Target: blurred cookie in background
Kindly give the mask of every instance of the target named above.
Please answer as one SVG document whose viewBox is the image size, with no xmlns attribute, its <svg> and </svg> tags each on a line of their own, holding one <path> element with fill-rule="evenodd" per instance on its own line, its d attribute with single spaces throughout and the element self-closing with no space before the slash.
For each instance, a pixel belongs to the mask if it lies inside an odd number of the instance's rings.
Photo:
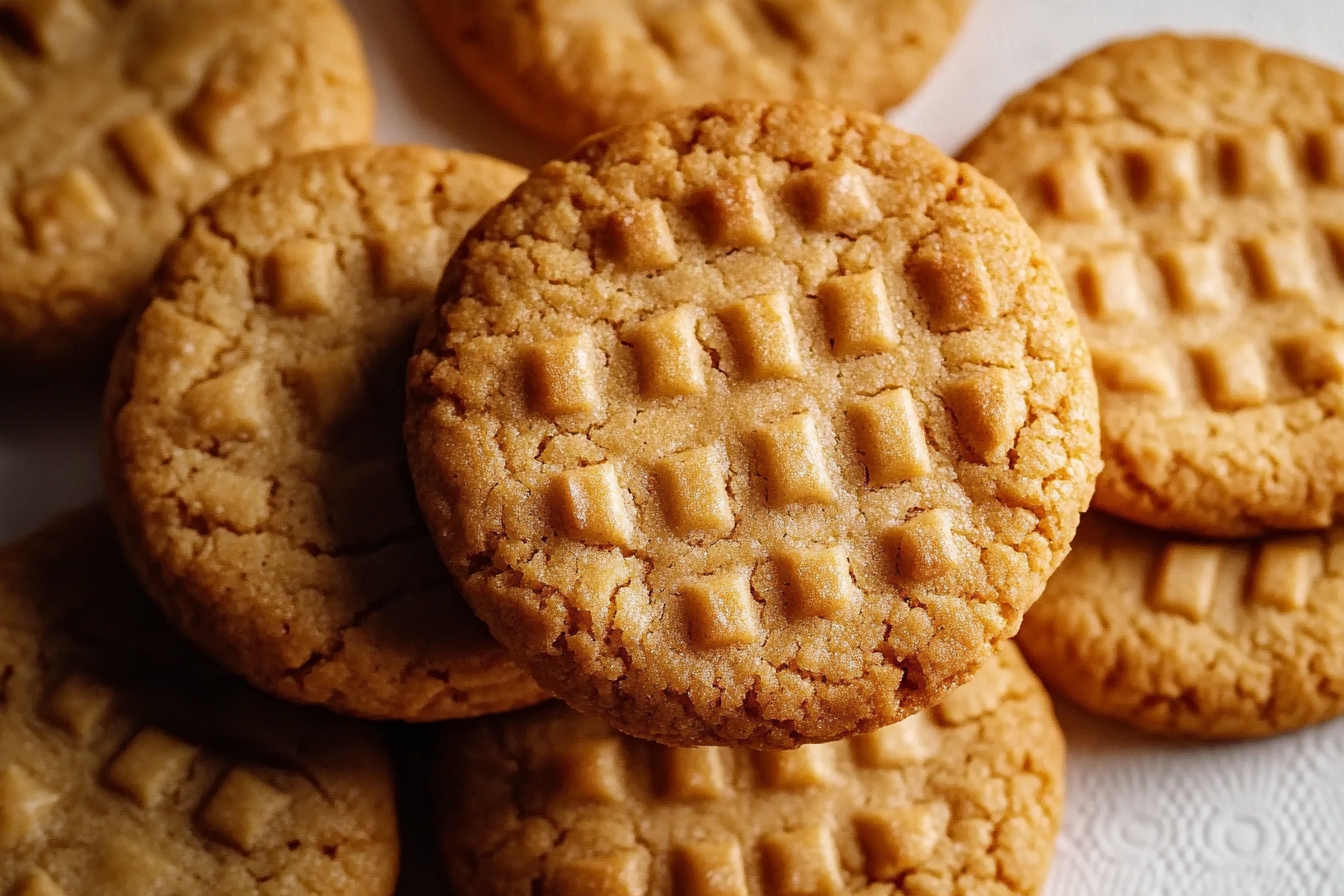
<svg viewBox="0 0 1344 896">
<path fill-rule="evenodd" d="M 524 5 L 493 0 L 416 0 L 417 6 L 441 45 L 468 79 L 519 123 L 566 145 L 618 125 L 633 124 L 669 109 L 728 99 L 811 99 L 882 114 L 915 91 L 946 50 L 970 5 L 970 0 L 763 0 L 711 0 L 691 3 L 650 0 L 548 0 Z"/>
<path fill-rule="evenodd" d="M 391 768 L 379 733 L 371 726 L 267 698 L 205 661 L 169 629 L 127 569 L 104 508 L 95 506 L 57 519 L 33 535 L 0 551 L 0 892 L 22 896 L 95 893 L 116 896 L 171 893 L 187 896 L 250 896 L 274 881 L 276 893 L 390 896 L 397 881 L 399 854 Z"/>
<path fill-rule="evenodd" d="M 191 0 L 121 3 L 110 0 L 16 0 L 0 7 L 0 369 L 9 374 L 47 376 L 103 360 L 137 292 L 147 284 L 169 241 L 178 235 L 188 214 L 235 177 L 282 156 L 368 139 L 372 132 L 372 94 L 359 37 L 343 9 L 333 0 Z"/>
</svg>

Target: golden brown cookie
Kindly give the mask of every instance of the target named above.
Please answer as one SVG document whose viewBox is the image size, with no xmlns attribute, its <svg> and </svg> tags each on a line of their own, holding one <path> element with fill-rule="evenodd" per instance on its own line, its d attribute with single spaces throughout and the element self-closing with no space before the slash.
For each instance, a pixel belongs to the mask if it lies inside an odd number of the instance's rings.
<svg viewBox="0 0 1344 896">
<path fill-rule="evenodd" d="M 352 23 L 335 0 L 187 0 L 140 2 L 113 0 L 12 0 L 0 7 L 0 367 L 22 372 L 74 364 L 112 343 L 115 331 L 189 213 L 236 176 L 281 156 L 367 139 L 372 131 L 372 95 L 360 45 Z"/>
<path fill-rule="evenodd" d="M 281 704 L 252 691 L 202 660 L 171 632 L 126 569 L 105 511 L 97 506 L 57 520 L 42 531 L 0 551 L 0 892 L 14 896 L 169 896 L 256 896 L 263 893 L 323 896 L 390 896 L 395 885 L 399 858 L 391 770 L 377 731 L 321 712 Z"/>
<path fill-rule="evenodd" d="M 1344 714 L 1344 552 L 1344 530 L 1276 536 L 1241 542 L 1184 540 L 1096 513 L 1086 515 L 1070 554 L 1024 622 L 1018 642 L 1046 683 L 1090 710 L 1158 733 L 1217 738 L 1259 737 L 1294 730 Z"/>
<path fill-rule="evenodd" d="M 447 728 L 440 773 L 441 842 L 460 896 L 562 896 L 579 892 L 592 896 L 809 896 L 869 892 L 924 894 L 1036 894 L 1045 881 L 1063 808 L 1064 743 L 1047 693 L 1010 644 L 1000 655 L 937 707 L 874 733 L 835 743 L 770 754 L 743 749 L 662 747 L 618 734 L 599 721 L 557 705 Z"/>
<path fill-rule="evenodd" d="M 681 112 L 597 138 L 538 171 L 474 230 L 453 259 L 411 368 L 408 442 L 420 500 L 442 553 L 469 601 L 515 658 L 555 694 L 629 733 L 668 743 L 782 747 L 837 739 L 894 722 L 933 703 L 972 673 L 1017 625 L 1066 550 L 1098 466 L 1095 394 L 1087 356 L 1062 284 L 1006 195 L 979 174 L 873 116 L 811 104 L 734 103 Z"/>
<path fill-rule="evenodd" d="M 669 109 L 737 98 L 768 100 L 811 99 L 878 113 L 897 105 L 915 90 L 952 41 L 971 0 L 696 0 L 544 0 L 524 5 L 487 0 L 417 0 L 417 6 L 437 39 L 468 79 L 518 122 L 567 145 L 596 132 L 638 122 Z"/>
<path fill-rule="evenodd" d="M 337 149 L 286 161 L 244 179 L 205 206 L 170 250 L 144 311 L 122 340 L 108 390 L 106 472 L 117 522 L 140 575 L 169 616 L 195 643 L 256 685 L 288 699 L 370 717 L 428 720 L 507 710 L 537 702 L 545 695 L 510 661 L 457 595 L 416 510 L 401 438 L 405 360 L 447 258 L 467 228 L 523 178 L 523 170 L 483 156 L 406 147 Z"/>
<path fill-rule="evenodd" d="M 1079 307 L 1102 395 L 1104 469 L 1097 484 L 1097 507 L 1154 527 L 1229 537 L 1326 526 L 1344 510 L 1344 75 L 1309 61 L 1232 40 L 1159 36 L 1105 46 L 1013 100 L 962 156 L 1004 186 L 1052 250 Z"/>
</svg>

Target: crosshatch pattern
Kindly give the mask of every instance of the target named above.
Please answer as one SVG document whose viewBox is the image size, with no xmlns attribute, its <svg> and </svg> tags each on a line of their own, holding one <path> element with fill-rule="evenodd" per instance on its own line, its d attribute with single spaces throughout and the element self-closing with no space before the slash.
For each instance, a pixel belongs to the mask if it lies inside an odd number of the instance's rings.
<svg viewBox="0 0 1344 896">
<path fill-rule="evenodd" d="M 1343 427 L 1335 410 L 1344 394 L 1344 105 L 1344 74 L 1234 41 L 1164 38 L 1145 44 L 1123 42 L 1084 59 L 1015 100 L 962 155 L 1005 187 L 1040 234 L 1069 286 L 1093 355 L 1101 394 L 1105 469 L 1098 484 L 1097 507 L 1149 525 L 1223 536 L 1251 535 L 1272 529 L 1328 526 L 1344 492 Z"/>
<path fill-rule="evenodd" d="M 804 412 L 761 426 L 744 438 L 755 443 L 757 469 L 769 508 L 835 504 L 838 494 L 816 414 Z M 867 481 L 880 487 L 932 475 L 925 425 L 907 387 L 899 387 L 853 401 L 846 410 L 851 419 L 830 426 L 852 425 Z M 712 314 L 727 336 L 742 382 L 799 379 L 809 374 L 789 294 L 777 291 L 731 301 Z M 656 400 L 705 393 L 708 356 L 696 333 L 706 312 L 687 304 L 628 325 L 641 394 Z M 900 345 L 883 271 L 875 270 L 826 278 L 818 285 L 813 318 L 820 312 L 831 355 L 839 362 L 889 352 Z M 569 415 L 596 415 L 604 409 L 600 373 L 609 363 L 588 334 L 542 340 L 524 349 L 524 384 L 531 410 L 557 421 Z M 949 382 L 943 393 L 962 441 L 978 456 L 1002 460 L 1027 420 L 1023 386 L 1010 371 L 990 367 Z M 939 251 L 913 259 L 913 287 L 936 329 L 961 330 L 990 325 L 997 315 L 993 288 L 975 245 L 964 237 L 947 261 Z M 571 537 L 597 545 L 632 546 L 634 522 L 615 465 L 604 464 L 556 474 L 552 481 L 556 514 Z M 661 461 L 665 518 L 684 533 L 730 533 L 735 525 L 725 489 L 725 472 L 710 460 L 723 445 L 690 449 Z M 734 249 L 770 246 L 776 235 L 768 200 L 754 177 L 723 179 L 699 197 L 697 210 L 709 242 Z M 796 199 L 801 217 L 838 228 L 874 226 L 875 203 L 858 174 L 817 172 L 798 181 Z M 613 215 L 608 226 L 615 263 L 637 272 L 673 265 L 680 259 L 661 205 L 644 201 L 630 213 Z M 942 527 L 925 540 L 911 541 L 903 565 L 948 574 L 938 563 L 957 552 L 951 527 Z M 749 598 L 733 605 L 751 613 Z"/>
<path fill-rule="evenodd" d="M 400 433 L 405 357 L 452 249 L 475 221 L 524 177 L 522 169 L 486 157 L 415 147 L 341 148 L 278 164 L 224 192 L 191 222 L 150 291 L 152 300 L 127 335 L 114 363 L 107 427 L 118 461 L 112 488 L 153 573 L 154 594 L 202 649 L 265 691 L 361 716 L 427 721 L 527 706 L 545 696 L 505 655 L 455 592 L 416 509 Z M 527 362 L 547 375 L 588 359 L 575 344 L 559 340 L 535 347 Z M 575 506 L 579 528 L 597 525 L 587 505 Z M 571 497 L 585 501 L 593 483 L 575 480 Z M 560 387 L 547 401 L 575 401 Z"/>
<path fill-rule="evenodd" d="M 1063 692 L 1094 711 L 1166 733 L 1239 738 L 1283 733 L 1344 713 L 1344 661 L 1330 648 L 1344 633 L 1337 600 L 1344 581 L 1344 532 L 1337 528 L 1311 534 L 1285 534 L 1248 541 L 1193 541 L 1144 529 L 1098 514 L 1090 514 L 1081 527 L 1073 551 L 1025 622 L 1018 641 L 1042 674 Z"/>
<path fill-rule="evenodd" d="M 276 157 L 365 138 L 372 122 L 355 36 L 335 8 L 278 2 L 227 3 L 197 0 L 172 12 L 120 0 L 16 0 L 6 4 L 0 35 L 0 148 L 11 166 L 0 181 L 0 348 L 25 357 L 67 353 L 120 319 L 132 291 L 144 284 L 188 213 L 236 176 Z M 309 101 L 328 108 L 319 114 L 302 108 Z M 163 27 L 164 15 L 182 19 L 172 28 Z M 53 127 L 63 150 L 52 153 Z M 291 53 L 303 59 L 296 69 Z"/>
<path fill-rule="evenodd" d="M 761 135 L 755 148 L 723 150 L 708 135 L 716 128 L 756 134 L 755 109 L 738 121 L 731 112 L 707 112 L 705 136 L 654 148 L 656 128 L 592 147 L 587 161 L 547 166 L 484 223 L 449 269 L 439 332 L 412 365 L 411 454 L 431 527 L 479 613 L 545 685 L 586 706 L 621 703 L 608 681 L 686 694 L 719 707 L 682 734 L 644 718 L 621 721 L 657 738 L 707 742 L 762 738 L 775 745 L 829 739 L 903 716 L 969 671 L 1030 602 L 1083 501 L 1091 473 L 1092 400 L 1080 344 L 1060 285 L 1034 251 L 1032 237 L 987 185 L 903 136 L 866 122 L 821 120 L 817 161 L 786 163 Z M 779 684 L 755 719 L 729 717 Z M 604 157 L 648 154 L 632 174 Z M 602 684 L 575 681 L 568 654 Z M 851 707 L 842 713 L 820 711 L 832 699 Z M 902 158 L 900 175 L 876 158 Z M 509 237 L 525 226 L 539 236 Z"/>
<path fill-rule="evenodd" d="M 253 888 L 265 877 L 294 872 L 332 892 L 346 891 L 340 861 L 362 857 L 370 874 L 390 882 L 396 866 L 390 814 L 390 773 L 374 737 L 349 723 L 277 708 L 204 666 L 166 628 L 130 578 L 104 511 L 91 508 L 0 554 L 0 595 L 9 628 L 0 652 L 5 699 L 0 725 L 0 892 L 25 896 L 76 896 L 91 879 L 109 896 L 204 894 L 214 886 Z M 165 680 L 190 692 L 191 705 L 164 689 Z M 386 843 L 372 831 L 383 826 Z"/>
<path fill-rule="evenodd" d="M 690 4 L 650 0 L 611 0 L 599 9 L 586 0 L 562 0 L 541 18 L 520 20 L 491 0 L 418 0 L 423 15 L 468 77 L 523 123 L 566 145 L 615 126 L 640 122 L 663 110 L 689 107 L 725 95 L 767 99 L 810 98 L 853 109 L 882 112 L 903 100 L 922 80 L 947 45 L 971 3 L 967 0 L 699 0 Z"/>
<path fill-rule="evenodd" d="M 440 766 L 441 832 L 446 858 L 460 888 L 488 895 L 532 891 L 547 896 L 834 896 L 876 885 L 911 894 L 1032 893 L 1043 880 L 1062 806 L 1063 744 L 1046 695 L 1012 645 L 942 704 L 877 732 L 844 741 L 781 752 L 755 752 L 743 749 L 662 747 L 618 734 L 599 722 L 558 706 L 447 731 Z"/>
<path fill-rule="evenodd" d="M 1115 393 L 1151 395 L 1197 409 L 1228 411 L 1294 401 L 1344 379 L 1344 346 L 1335 327 L 1344 326 L 1344 205 L 1334 195 L 1333 160 L 1321 147 L 1333 145 L 1333 130 L 1309 132 L 1294 146 L 1280 129 L 1140 143 L 1117 152 L 1104 148 L 1074 150 L 1080 156 L 1055 163 L 1040 174 L 1045 206 L 1060 219 L 1097 221 L 1102 230 L 1109 218 L 1129 223 L 1136 238 L 1116 237 L 1114 245 L 1076 245 L 1064 228 L 1050 228 L 1047 235 L 1060 249 L 1066 279 L 1072 271 L 1076 304 L 1105 355 L 1099 369 L 1101 386 Z M 1173 239 L 1181 213 L 1172 207 L 1190 207 L 1192 219 L 1211 224 L 1249 199 L 1277 203 L 1276 216 L 1227 228 L 1239 232 Z M 1179 351 L 1158 359 L 1133 358 L 1127 345 L 1144 345 L 1144 336 L 1176 332 Z M 1326 218 L 1300 227 L 1295 219 L 1316 213 Z M 1106 181 L 1113 183 L 1118 196 L 1112 199 Z"/>
</svg>

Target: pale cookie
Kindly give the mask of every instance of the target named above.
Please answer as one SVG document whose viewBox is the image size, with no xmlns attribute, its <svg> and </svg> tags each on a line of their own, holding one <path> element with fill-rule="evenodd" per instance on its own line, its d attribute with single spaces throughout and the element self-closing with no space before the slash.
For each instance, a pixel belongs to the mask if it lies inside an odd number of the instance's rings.
<svg viewBox="0 0 1344 896">
<path fill-rule="evenodd" d="M 1014 100 L 962 156 L 1008 189 L 1054 254 L 1082 316 L 1102 397 L 1104 469 L 1097 484 L 1097 507 L 1150 526 L 1227 537 L 1327 525 L 1344 510 L 1344 75 L 1305 60 L 1263 50 L 1241 41 L 1162 36 L 1121 43 L 1099 50 Z"/>
<path fill-rule="evenodd" d="M 631 734 L 669 743 L 784 747 L 833 740 L 889 724 L 937 701 L 1010 637 L 1067 548 L 1097 469 L 1096 401 L 1087 355 L 1062 284 L 1008 198 L 984 177 L 875 117 L 811 104 L 734 103 L 677 113 L 585 143 L 571 159 L 541 168 L 473 231 L 452 262 L 410 371 L 409 450 L 422 508 L 463 593 L 511 654 L 549 690 Z"/>
<path fill-rule="evenodd" d="M 542 0 L 525 5 L 494 0 L 417 0 L 417 5 L 435 36 L 467 78 L 518 122 L 567 145 L 610 127 L 636 123 L 669 109 L 737 98 L 768 100 L 812 99 L 879 113 L 898 104 L 914 91 L 946 50 L 972 0 Z"/>
<path fill-rule="evenodd" d="M 335 0 L 157 0 L 10 0 L 0 5 L 0 367 L 21 373 L 50 370 L 87 360 L 109 346 L 136 293 L 146 285 L 167 244 L 179 233 L 188 214 L 234 177 L 280 156 L 368 139 L 372 128 L 372 94 L 358 37 L 346 14 Z"/>
<path fill-rule="evenodd" d="M 1158 733 L 1220 738 L 1260 737 L 1293 730 L 1344 714 L 1344 529 L 1239 542 L 1185 541 L 1093 512 L 1085 517 L 1070 555 L 1024 621 L 1018 642 L 1049 685 L 1088 709 Z"/>
<path fill-rule="evenodd" d="M 1036 894 L 1045 881 L 1063 808 L 1064 742 L 1048 695 L 1012 645 L 1006 645 L 999 656 L 939 706 L 874 733 L 836 743 L 774 753 L 712 747 L 668 748 L 620 735 L 599 721 L 557 706 L 448 728 L 439 779 L 441 842 L 459 896 L 836 896 L 847 893 L 900 893 L 948 896 Z"/>
<path fill-rule="evenodd" d="M 0 892 L 10 896 L 303 896 L 391 896 L 396 880 L 399 858 L 390 764 L 375 729 L 316 711 L 281 704 L 254 692 L 202 660 L 170 631 L 127 570 L 105 511 L 95 507 L 60 519 L 32 537 L 0 551 Z"/>
<path fill-rule="evenodd" d="M 115 515 L 135 566 L 171 619 L 197 644 L 256 685 L 288 699 L 371 717 L 429 721 L 529 706 L 546 695 L 509 660 L 457 594 L 415 507 L 401 436 L 405 360 L 448 257 L 467 228 L 524 177 L 522 169 L 485 157 L 420 148 L 345 148 L 292 159 L 244 179 L 203 208 L 170 251 L 143 313 L 129 329 L 115 361 L 107 399 L 106 472 Z"/>
</svg>

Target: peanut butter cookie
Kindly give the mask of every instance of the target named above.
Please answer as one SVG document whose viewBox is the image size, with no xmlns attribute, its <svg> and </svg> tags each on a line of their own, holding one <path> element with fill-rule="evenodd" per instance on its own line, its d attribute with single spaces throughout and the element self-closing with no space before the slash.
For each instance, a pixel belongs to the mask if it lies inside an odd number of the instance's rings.
<svg viewBox="0 0 1344 896">
<path fill-rule="evenodd" d="M 280 156 L 368 139 L 372 128 L 372 96 L 361 48 L 352 23 L 335 0 L 185 0 L 142 2 L 111 0 L 11 0 L 0 6 L 0 368 L 23 373 L 82 361 L 110 346 L 135 294 L 147 284 L 168 243 L 181 231 L 186 215 L 235 177 Z"/>
<path fill-rule="evenodd" d="M 1066 550 L 1098 468 L 1096 401 L 1087 355 L 1062 283 L 1008 197 L 981 175 L 875 117 L 808 103 L 732 103 L 679 113 L 602 136 L 539 170 L 475 229 L 453 259 L 411 368 L 408 440 L 421 506 L 464 595 L 515 659 L 552 692 L 628 733 L 668 743 L 781 748 L 837 739 L 889 724 L 936 702 L 1009 638 Z"/>
<path fill-rule="evenodd" d="M 1235 542 L 1184 540 L 1092 512 L 1084 520 L 1071 553 L 1023 624 L 1018 642 L 1047 683 L 1090 710 L 1158 733 L 1217 738 L 1259 737 L 1297 729 L 1344 714 L 1344 596 L 1344 529 Z"/>
<path fill-rule="evenodd" d="M 941 704 L 888 728 L 835 744 L 809 746 L 789 752 L 663 747 L 619 735 L 602 723 L 558 706 L 450 727 L 445 737 L 441 778 L 441 842 L 460 896 L 518 896 L 583 892 L 592 896 L 671 896 L 676 893 L 727 896 L 792 896 L 893 891 L 914 894 L 1036 894 L 1045 881 L 1063 808 L 1064 743 L 1048 696 L 1012 644 Z"/>
<path fill-rule="evenodd" d="M 959 27 L 972 0 L 696 0 L 542 0 L 524 5 L 487 0 L 416 0 L 422 15 L 442 45 L 469 80 L 518 122 L 567 145 L 610 127 L 638 122 L 669 109 L 740 97 L 767 100 L 813 99 L 880 114 L 911 95 L 940 58 Z"/>
<path fill-rule="evenodd" d="M 289 160 L 244 179 L 204 207 L 171 250 L 143 313 L 128 331 L 117 355 L 107 397 L 106 476 L 120 530 L 142 579 L 175 624 L 228 667 L 278 696 L 369 717 L 427 720 L 500 711 L 536 703 L 545 694 L 505 656 L 457 595 L 416 510 L 401 438 L 405 360 L 447 258 L 466 229 L 523 178 L 524 171 L 487 157 L 410 147 L 337 149 Z"/>
<path fill-rule="evenodd" d="M 962 156 L 1004 186 L 1045 241 L 1074 293 L 1101 387 L 1104 468 L 1097 486 L 1096 507 L 1146 525 L 1208 536 L 1232 537 L 1327 526 L 1344 510 L 1344 74 L 1309 61 L 1235 40 L 1157 36 L 1103 47 L 1013 100 Z"/>
<path fill-rule="evenodd" d="M 59 519 L 37 534 L 0 551 L 0 892 L 14 896 L 126 896 L 391 895 L 399 862 L 391 769 L 377 732 L 359 723 L 267 699 L 202 660 L 171 632 L 126 568 L 105 510 L 93 508 Z"/>
</svg>

